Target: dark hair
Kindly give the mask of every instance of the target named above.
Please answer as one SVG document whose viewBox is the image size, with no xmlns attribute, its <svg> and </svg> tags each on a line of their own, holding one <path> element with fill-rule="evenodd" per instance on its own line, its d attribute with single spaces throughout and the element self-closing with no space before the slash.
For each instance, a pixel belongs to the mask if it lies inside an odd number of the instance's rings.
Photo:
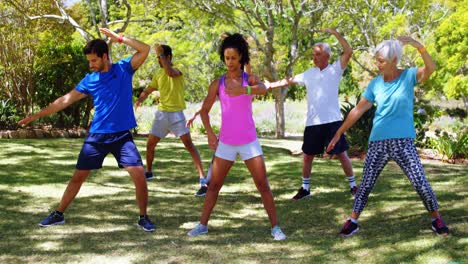
<svg viewBox="0 0 468 264">
<path fill-rule="evenodd" d="M 172 50 L 170 46 L 166 45 L 159 45 L 161 46 L 163 50 L 163 54 L 166 56 L 171 56 L 172 59 Z"/>
<path fill-rule="evenodd" d="M 102 58 L 104 53 L 108 55 L 108 46 L 106 42 L 104 40 L 100 39 L 95 39 L 90 41 L 89 41 L 85 47 L 84 47 L 83 51 L 85 55 L 90 54 L 95 54 L 99 57 Z"/>
<path fill-rule="evenodd" d="M 247 42 L 241 34 L 237 33 L 234 34 L 225 34 L 228 36 L 223 39 L 223 40 L 219 49 L 219 53 L 220 57 L 223 63 L 225 61 L 224 56 L 224 51 L 229 48 L 232 48 L 237 50 L 241 56 L 241 68 L 243 69 L 245 64 L 247 64 L 250 62 L 249 51 L 249 46 Z"/>
</svg>

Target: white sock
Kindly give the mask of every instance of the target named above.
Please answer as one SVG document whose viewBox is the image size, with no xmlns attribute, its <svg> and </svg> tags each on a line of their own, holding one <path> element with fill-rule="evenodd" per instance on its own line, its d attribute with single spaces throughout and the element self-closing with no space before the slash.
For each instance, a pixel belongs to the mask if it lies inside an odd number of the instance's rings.
<svg viewBox="0 0 468 264">
<path fill-rule="evenodd" d="M 353 175 L 351 176 L 347 176 L 347 179 L 350 186 L 350 188 L 352 188 L 358 185 L 356 185 L 355 176 Z"/>
<path fill-rule="evenodd" d="M 303 176 L 302 181 L 302 188 L 308 191 L 309 191 L 310 187 L 309 185 L 310 181 L 310 177 L 308 178 L 304 178 Z"/>
</svg>

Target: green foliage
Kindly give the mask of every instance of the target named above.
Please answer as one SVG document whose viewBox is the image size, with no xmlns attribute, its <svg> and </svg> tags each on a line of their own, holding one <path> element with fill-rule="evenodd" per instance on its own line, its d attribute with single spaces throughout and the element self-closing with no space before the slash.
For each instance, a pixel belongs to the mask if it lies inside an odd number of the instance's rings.
<svg viewBox="0 0 468 264">
<path fill-rule="evenodd" d="M 441 133 L 440 132 L 436 134 L 437 138 L 430 138 L 430 145 L 435 149 L 436 149 L 439 154 L 443 155 L 442 159 L 446 158 L 447 161 L 453 163 L 454 160 L 458 158 L 468 158 L 468 128 L 465 126 L 463 130 L 448 134 L 450 133 L 445 131 Z"/>
<path fill-rule="evenodd" d="M 33 95 L 33 99 L 40 108 L 46 107 L 57 98 L 67 93 L 74 88 L 83 77 L 88 70 L 88 63 L 83 54 L 81 45 L 70 43 L 55 43 L 54 40 L 49 42 L 45 42 L 39 47 L 34 66 L 34 77 L 36 89 L 36 93 Z M 82 110 L 86 107 L 87 100 L 82 100 L 67 108 L 53 116 L 48 117 L 47 121 L 58 127 L 87 126 L 81 123 L 85 115 L 89 114 Z"/>
<path fill-rule="evenodd" d="M 427 146 L 426 138 L 426 134 L 429 130 L 429 126 L 435 119 L 441 115 L 441 112 L 439 108 L 433 104 L 428 100 L 423 99 L 419 99 L 414 105 L 414 110 L 413 114 L 415 130 L 416 130 L 416 138 L 415 142 L 418 147 L 423 147 Z"/>
<path fill-rule="evenodd" d="M 455 11 L 449 16 L 441 22 L 439 26 L 435 30 L 434 34 L 435 40 L 434 47 L 436 55 L 436 60 L 439 67 L 433 78 L 434 83 L 432 93 L 442 92 L 448 98 L 453 98 L 457 99 L 462 98 L 467 106 L 468 96 L 468 83 L 466 62 L 468 58 L 468 18 L 466 14 L 468 13 L 468 1 L 461 1 L 463 2 L 455 6 Z"/>
<path fill-rule="evenodd" d="M 369 136 L 372 129 L 374 114 L 375 116 L 376 107 L 373 105 L 369 110 L 364 113 L 361 117 L 352 127 L 347 130 L 346 135 L 347 139 L 352 150 L 363 151 L 367 149 Z M 344 121 L 348 115 L 355 106 L 357 105 L 361 98 L 360 94 L 356 96 L 356 103 L 346 102 L 341 108 L 341 112 L 343 116 Z"/>
<path fill-rule="evenodd" d="M 20 119 L 16 106 L 11 100 L 7 99 L 8 100 L 0 100 L 0 129 L 14 129 L 17 127 L 17 123 Z"/>
</svg>

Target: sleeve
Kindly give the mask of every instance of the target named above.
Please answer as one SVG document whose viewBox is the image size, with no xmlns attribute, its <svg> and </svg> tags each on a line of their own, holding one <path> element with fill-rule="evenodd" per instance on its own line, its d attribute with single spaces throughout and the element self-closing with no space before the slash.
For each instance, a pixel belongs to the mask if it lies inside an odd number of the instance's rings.
<svg viewBox="0 0 468 264">
<path fill-rule="evenodd" d="M 89 94 L 89 90 L 87 89 L 88 85 L 88 83 L 87 78 L 88 74 L 76 85 L 75 90 L 81 93 L 85 94 Z"/>
<path fill-rule="evenodd" d="M 122 69 L 124 69 L 124 71 L 132 75 L 133 75 L 135 71 L 133 69 L 131 65 L 131 60 L 133 56 L 131 56 L 126 58 L 125 58 L 119 61 L 118 64 L 121 65 Z"/>
<path fill-rule="evenodd" d="M 413 87 L 418 84 L 419 84 L 417 78 L 417 72 L 418 68 L 414 67 L 408 69 L 408 80 Z"/>
<path fill-rule="evenodd" d="M 341 74 L 339 75 L 343 75 L 344 71 L 346 68 L 346 66 L 343 70 L 341 67 L 341 58 L 337 60 L 332 64 L 332 65 L 335 70 L 339 73 Z"/>
<path fill-rule="evenodd" d="M 375 96 L 374 91 L 375 83 L 375 79 L 373 79 L 369 84 L 363 93 L 362 96 L 363 97 L 370 102 L 373 103 L 375 102 Z"/>
<path fill-rule="evenodd" d="M 151 82 L 150 81 L 149 86 L 155 89 L 159 89 L 158 84 L 158 82 L 159 72 L 155 74 L 154 75 Z"/>
<path fill-rule="evenodd" d="M 293 78 L 293 82 L 298 83 L 296 84 L 304 85 L 304 73 L 300 73 L 302 74 L 295 75 Z"/>
</svg>

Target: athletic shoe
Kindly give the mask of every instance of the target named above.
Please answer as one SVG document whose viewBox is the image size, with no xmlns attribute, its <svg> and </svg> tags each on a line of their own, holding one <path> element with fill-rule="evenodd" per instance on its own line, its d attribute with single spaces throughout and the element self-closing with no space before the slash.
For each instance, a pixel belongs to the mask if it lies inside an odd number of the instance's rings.
<svg viewBox="0 0 468 264">
<path fill-rule="evenodd" d="M 146 214 L 145 216 L 140 218 L 138 222 L 138 226 L 144 230 L 144 231 L 149 232 L 153 232 L 155 230 L 155 226 Z"/>
<path fill-rule="evenodd" d="M 145 176 L 147 181 L 149 180 L 153 180 L 154 178 L 153 173 L 151 172 L 145 172 Z"/>
<path fill-rule="evenodd" d="M 206 196 L 206 194 L 208 187 L 206 186 L 201 186 L 199 190 L 196 192 L 195 196 L 200 197 Z"/>
<path fill-rule="evenodd" d="M 271 231 L 271 235 L 273 236 L 274 240 L 280 241 L 281 240 L 286 240 L 287 236 L 282 232 L 281 228 L 277 225 L 273 227 Z"/>
<path fill-rule="evenodd" d="M 445 224 L 441 217 L 440 216 L 438 217 L 432 221 L 432 230 L 438 234 L 436 235 L 446 236 L 449 234 L 449 230 L 447 226 Z"/>
<path fill-rule="evenodd" d="M 344 237 L 348 237 L 353 235 L 354 234 L 359 231 L 359 226 L 351 221 L 351 219 L 348 219 L 341 230 L 339 234 L 340 235 Z"/>
<path fill-rule="evenodd" d="M 60 215 L 55 211 L 39 223 L 39 226 L 45 227 L 53 225 L 61 225 L 65 223 L 64 217 L 62 213 L 62 215 Z"/>
<path fill-rule="evenodd" d="M 305 190 L 305 189 L 301 187 L 298 191 L 298 193 L 291 199 L 295 200 L 299 200 L 304 198 L 308 198 L 311 197 L 310 192 L 310 190 Z"/>
<path fill-rule="evenodd" d="M 201 235 L 209 233 L 208 232 L 208 227 L 199 223 L 199 224 L 190 231 L 187 234 L 192 237 Z"/>
<path fill-rule="evenodd" d="M 351 188 L 350 187 L 350 192 L 353 198 L 355 197 L 358 190 L 358 188 L 359 187 L 355 186 Z"/>
</svg>

